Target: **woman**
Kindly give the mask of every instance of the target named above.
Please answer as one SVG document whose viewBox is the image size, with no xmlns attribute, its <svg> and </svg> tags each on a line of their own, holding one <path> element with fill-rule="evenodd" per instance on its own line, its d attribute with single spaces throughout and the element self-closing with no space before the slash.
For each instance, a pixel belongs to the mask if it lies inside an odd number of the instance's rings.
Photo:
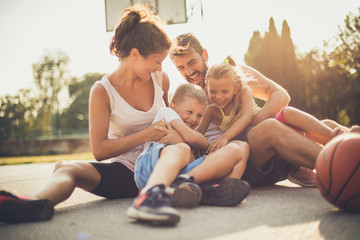
<svg viewBox="0 0 360 240">
<path fill-rule="evenodd" d="M 119 57 L 120 63 L 115 71 L 94 84 L 91 90 L 89 108 L 89 123 L 90 143 L 94 157 L 99 162 L 85 163 L 70 163 L 60 162 L 56 164 L 53 176 L 43 189 L 29 199 L 25 199 L 4 191 L 0 191 L 0 221 L 7 222 L 24 222 L 48 220 L 52 218 L 55 205 L 67 199 L 77 187 L 106 198 L 121 198 L 136 197 L 138 192 L 133 175 L 135 161 L 143 149 L 143 144 L 148 141 L 157 141 L 164 136 L 165 123 L 162 121 L 151 124 L 157 111 L 167 103 L 167 93 L 169 86 L 169 80 L 166 74 L 162 72 L 161 65 L 166 56 L 171 45 L 171 41 L 159 24 L 159 20 L 143 5 L 136 5 L 125 10 L 122 14 L 121 21 L 110 44 L 111 53 Z M 111 163 L 99 163 L 109 158 L 113 158 Z"/>
</svg>

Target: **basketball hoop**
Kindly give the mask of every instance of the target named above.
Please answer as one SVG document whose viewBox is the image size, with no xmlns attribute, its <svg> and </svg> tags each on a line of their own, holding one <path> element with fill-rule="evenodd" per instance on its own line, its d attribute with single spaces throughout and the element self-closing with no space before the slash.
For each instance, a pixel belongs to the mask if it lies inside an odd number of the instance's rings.
<svg viewBox="0 0 360 240">
<path fill-rule="evenodd" d="M 119 23 L 121 16 L 122 11 L 131 6 L 137 3 L 147 3 L 153 11 L 153 13 L 158 15 L 169 24 L 173 24 L 186 23 L 188 19 L 186 12 L 186 0 L 105 0 L 105 5 L 106 27 L 106 31 L 110 32 L 113 31 L 115 26 Z"/>
</svg>

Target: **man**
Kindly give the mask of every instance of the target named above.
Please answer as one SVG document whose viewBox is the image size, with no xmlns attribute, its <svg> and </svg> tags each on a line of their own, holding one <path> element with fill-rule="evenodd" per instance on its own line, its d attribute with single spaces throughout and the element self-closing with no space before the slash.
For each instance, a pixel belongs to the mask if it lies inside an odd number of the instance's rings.
<svg viewBox="0 0 360 240">
<path fill-rule="evenodd" d="M 205 86 L 205 78 L 208 68 L 207 62 L 209 57 L 207 50 L 203 48 L 199 40 L 191 33 L 186 33 L 176 37 L 175 41 L 169 52 L 170 57 L 178 70 L 187 81 L 198 85 L 204 88 Z M 255 126 L 260 123 L 269 118 L 273 118 L 281 109 L 287 106 L 290 101 L 290 97 L 285 89 L 260 73 L 256 70 L 247 66 L 241 66 L 242 70 L 247 74 L 251 75 L 254 80 L 249 81 L 248 84 L 252 90 L 254 97 L 267 101 L 266 102 L 261 111 L 254 116 L 252 126 Z M 300 167 L 298 169 L 290 171 L 287 177 L 292 181 L 302 186 L 311 187 L 316 186 L 315 175 L 310 169 Z M 205 135 L 211 142 L 211 138 L 218 137 L 219 131 L 214 128 L 214 126 L 210 126 L 208 131 Z M 249 141 L 252 151 L 252 155 L 264 151 L 259 151 L 256 146 L 252 146 Z M 247 140 L 257 144 L 258 145 L 261 139 L 253 141 L 251 138 Z M 258 129 L 266 128 L 267 125 L 261 125 Z M 277 152 L 283 157 L 284 157 L 280 152 Z M 279 132 L 283 132 L 282 128 Z M 274 135 L 278 136 L 278 132 Z M 249 133 L 254 131 L 249 130 Z"/>
</svg>

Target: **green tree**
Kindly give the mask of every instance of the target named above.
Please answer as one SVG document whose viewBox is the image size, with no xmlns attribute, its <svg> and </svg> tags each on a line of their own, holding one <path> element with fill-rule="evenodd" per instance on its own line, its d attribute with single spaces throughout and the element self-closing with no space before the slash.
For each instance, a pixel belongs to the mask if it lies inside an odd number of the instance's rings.
<svg viewBox="0 0 360 240">
<path fill-rule="evenodd" d="M 96 81 L 101 79 L 104 74 L 98 73 L 89 73 L 84 75 L 81 79 L 73 78 L 71 83 L 69 85 L 69 93 L 71 100 L 71 105 L 65 110 L 61 116 L 61 125 L 63 130 L 68 133 L 88 133 L 88 114 L 89 96 L 90 90 L 92 86 Z"/>
<path fill-rule="evenodd" d="M 70 78 L 68 74 L 67 66 L 69 62 L 69 58 L 67 54 L 61 51 L 54 53 L 47 51 L 45 51 L 44 55 L 39 62 L 33 64 L 33 74 L 35 83 L 39 92 L 39 98 L 41 106 L 38 113 L 37 122 L 42 128 L 42 135 L 50 136 L 59 132 L 59 121 L 58 117 L 61 111 L 60 104 L 58 96 L 61 90 L 66 87 Z"/>
<path fill-rule="evenodd" d="M 273 18 L 270 18 L 269 23 L 269 31 L 265 33 L 265 35 L 262 39 L 259 32 L 254 32 L 252 39 L 250 40 L 250 44 L 247 52 L 245 56 L 245 61 L 248 65 L 253 67 L 258 70 L 271 79 L 283 86 L 289 93 L 292 99 L 291 105 L 295 106 L 300 108 L 305 105 L 304 96 L 304 83 L 298 68 L 298 64 L 295 51 L 295 47 L 290 36 L 290 29 L 286 21 L 283 21 L 281 37 L 277 32 Z"/>
<path fill-rule="evenodd" d="M 344 118 L 344 107 L 346 103 L 346 98 L 343 97 L 346 95 L 346 88 L 342 87 L 344 83 L 346 85 L 348 81 L 346 78 L 342 69 L 330 65 L 331 60 L 329 55 L 325 51 L 313 50 L 304 57 L 305 58 L 299 60 L 299 65 L 304 77 L 306 84 L 306 106 L 304 110 L 314 115 L 320 119 L 330 118 L 344 125 L 348 125 L 349 123 L 348 119 Z"/>
<path fill-rule="evenodd" d="M 31 89 L 21 89 L 18 94 L 14 96 L 8 95 L 0 98 L 0 140 L 19 140 L 28 139 L 33 137 L 37 134 L 36 130 L 33 125 L 35 117 L 34 115 L 35 98 L 31 97 Z"/>
<path fill-rule="evenodd" d="M 261 57 L 262 45 L 262 38 L 259 31 L 254 31 L 251 39 L 249 45 L 248 50 L 245 55 L 245 57 L 244 59 L 247 65 L 252 66 L 256 69 L 261 69 L 265 68 L 263 66 L 264 64 Z"/>
<path fill-rule="evenodd" d="M 303 109 L 305 106 L 305 100 L 304 91 L 305 93 L 304 84 L 304 80 L 299 71 L 298 62 L 295 50 L 295 47 L 291 38 L 290 29 L 288 25 L 286 20 L 284 20 L 282 26 L 282 31 L 280 39 L 281 46 L 281 50 L 280 50 L 282 54 L 281 59 L 282 76 L 280 78 L 283 86 L 288 90 L 291 97 L 292 98 L 291 105 Z"/>
<path fill-rule="evenodd" d="M 360 111 L 359 113 L 360 105 L 360 34 L 360 8 L 358 8 L 358 15 L 352 14 L 354 13 L 349 13 L 344 20 L 345 26 L 340 29 L 339 37 L 340 43 L 331 54 L 331 61 L 332 66 L 342 69 L 344 72 L 345 77 L 348 81 L 341 86 L 341 88 L 346 90 L 346 98 L 344 110 L 346 114 L 350 119 L 351 124 L 360 124 Z"/>
</svg>

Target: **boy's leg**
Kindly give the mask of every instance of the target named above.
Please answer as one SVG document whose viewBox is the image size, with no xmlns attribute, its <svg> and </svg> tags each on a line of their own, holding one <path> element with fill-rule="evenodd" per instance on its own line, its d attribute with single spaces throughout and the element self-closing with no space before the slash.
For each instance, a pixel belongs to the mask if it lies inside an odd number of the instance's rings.
<svg viewBox="0 0 360 240">
<path fill-rule="evenodd" d="M 180 144 L 168 145 L 161 150 L 159 158 L 146 184 L 145 189 L 156 185 L 163 184 L 167 187 L 173 182 L 179 173 L 180 170 L 186 166 L 190 161 L 191 148 L 187 144 L 183 143 L 178 143 Z"/>
<path fill-rule="evenodd" d="M 180 144 L 168 145 L 161 150 L 160 156 L 148 180 L 144 189 L 146 189 L 156 185 L 162 184 L 166 187 L 166 191 L 171 197 L 172 203 L 174 207 L 192 207 L 196 206 L 199 202 L 201 198 L 201 189 L 192 179 L 178 176 L 181 169 L 185 168 L 189 164 L 191 157 L 192 159 L 191 148 L 187 144 L 183 143 L 178 143 Z"/>
<path fill-rule="evenodd" d="M 173 145 L 167 145 L 161 149 L 157 149 L 155 154 L 150 154 L 148 160 L 153 163 L 156 163 L 148 179 L 144 188 L 140 192 L 138 196 L 134 201 L 132 206 L 127 210 L 126 215 L 129 217 L 134 219 L 164 224 L 176 224 L 180 219 L 179 213 L 172 207 L 172 203 L 170 195 L 165 190 L 175 179 L 181 169 L 185 167 L 190 162 L 190 148 L 185 142 Z M 158 159 L 151 159 L 153 158 L 158 156 Z M 140 170 L 138 174 L 142 174 Z M 157 153 L 161 150 L 160 154 Z"/>
<path fill-rule="evenodd" d="M 226 176 L 240 179 L 245 169 L 250 150 L 248 144 L 244 142 L 240 141 L 231 141 L 225 146 L 210 154 L 206 156 L 204 161 L 187 174 L 194 177 L 197 183 L 202 183 L 213 180 L 218 180 L 223 178 Z"/>
<path fill-rule="evenodd" d="M 245 169 L 250 150 L 247 143 L 240 141 L 232 141 L 225 146 L 209 154 L 202 163 L 190 171 L 188 174 L 195 177 L 196 182 L 203 182 L 200 186 L 202 191 L 203 196 L 200 202 L 203 205 L 228 206 L 234 206 L 240 203 L 250 193 L 250 187 L 248 183 L 240 179 Z M 205 182 L 212 180 L 217 180 L 225 178 L 225 180 L 213 185 Z"/>
<path fill-rule="evenodd" d="M 240 141 L 234 140 L 236 141 L 231 141 L 240 145 L 241 148 L 244 148 L 242 152 L 241 153 L 239 162 L 235 165 L 231 171 L 223 178 L 225 179 L 232 178 L 241 179 L 245 171 L 247 165 L 247 161 L 249 157 L 250 149 L 249 145 L 247 143 Z"/>
</svg>

